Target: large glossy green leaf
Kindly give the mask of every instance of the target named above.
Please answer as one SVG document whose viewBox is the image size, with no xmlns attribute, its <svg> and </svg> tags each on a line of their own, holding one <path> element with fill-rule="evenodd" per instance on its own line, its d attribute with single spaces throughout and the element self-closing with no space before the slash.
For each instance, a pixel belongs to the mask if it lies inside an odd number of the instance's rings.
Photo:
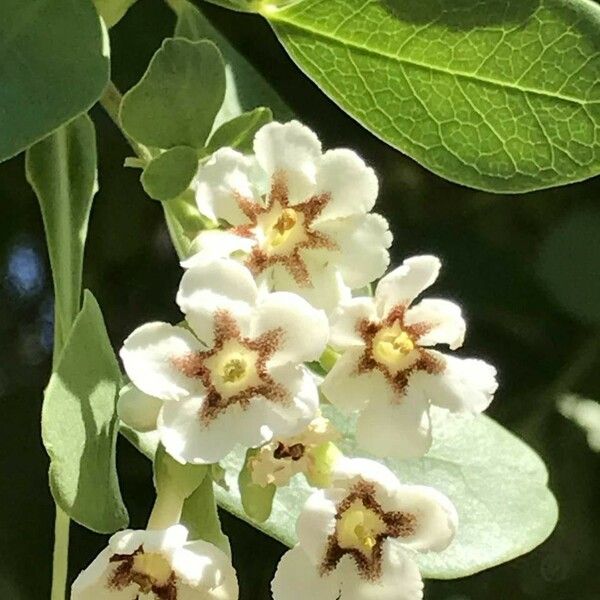
<svg viewBox="0 0 600 600">
<path fill-rule="evenodd" d="M 54 282 L 56 323 L 55 328 L 56 335 L 55 342 L 60 350 L 80 309 L 81 284 L 84 248 L 93 196 L 96 190 L 96 173 L 97 165 L 95 132 L 93 124 L 87 115 L 82 115 L 29 149 L 26 156 L 26 169 L 27 179 L 35 191 L 41 207 Z"/>
<path fill-rule="evenodd" d="M 424 575 L 430 578 L 451 579 L 466 576 L 512 559 L 533 549 L 551 533 L 557 521 L 557 505 L 547 486 L 547 473 L 543 462 L 528 446 L 488 417 L 481 416 L 474 419 L 453 417 L 435 422 L 436 439 L 430 453 L 422 459 L 402 461 L 386 461 L 404 483 L 431 485 L 448 495 L 457 506 L 460 523 L 457 538 L 445 552 L 418 555 L 417 559 Z M 290 546 L 296 542 L 295 525 L 301 506 L 311 491 L 303 477 L 297 475 L 288 487 L 279 489 L 274 501 L 272 515 L 266 523 L 252 523 L 257 527 Z M 223 507 L 242 518 L 252 522 L 244 512 L 235 479 L 244 461 L 244 453 L 240 451 L 220 463 L 228 470 L 227 479 L 230 490 L 216 489 L 217 499 Z M 351 421 L 326 408 L 325 412 L 346 435 L 347 440 L 341 448 L 349 455 L 366 455 L 354 447 Z"/>
<path fill-rule="evenodd" d="M 82 309 L 75 321 L 45 393 L 42 415 L 42 438 L 50 459 L 50 485 L 55 501 L 70 518 L 92 530 L 103 533 L 110 533 L 127 525 L 128 517 L 120 493 L 115 461 L 116 426 L 117 422 L 115 410 L 121 376 L 119 367 L 110 344 L 100 309 L 92 294 L 86 290 Z"/>
<path fill-rule="evenodd" d="M 0 161 L 16 154 L 89 108 L 100 96 L 108 80 L 109 74 L 108 41 L 103 33 L 100 20 L 91 2 L 86 0 L 1 0 L 0 16 Z"/>
<path fill-rule="evenodd" d="M 225 60 L 227 84 L 225 100 L 215 122 L 215 128 L 244 112 L 260 106 L 270 107 L 277 119 L 284 120 L 291 118 L 292 114 L 289 108 L 266 80 L 228 41 L 208 20 L 198 8 L 186 0 L 169 0 L 178 14 L 175 36 L 182 37 L 195 41 L 205 39 L 211 40 L 219 47 Z"/>
<path fill-rule="evenodd" d="M 225 70 L 222 57 L 215 44 L 207 40 L 195 42 L 185 39 L 166 39 L 153 57 L 144 76 L 124 97 L 120 109 L 120 117 L 124 130 L 135 140 L 145 145 L 166 149 L 178 146 L 203 147 L 213 127 L 214 120 L 223 102 L 225 91 Z"/>
<path fill-rule="evenodd" d="M 294 60 L 332 99 L 373 133 L 442 176 L 470 186 L 498 192 L 527 191 L 581 180 L 600 173 L 600 6 L 590 0 L 426 0 L 300 0 L 277 10 L 265 2 L 263 13 Z"/>
</svg>

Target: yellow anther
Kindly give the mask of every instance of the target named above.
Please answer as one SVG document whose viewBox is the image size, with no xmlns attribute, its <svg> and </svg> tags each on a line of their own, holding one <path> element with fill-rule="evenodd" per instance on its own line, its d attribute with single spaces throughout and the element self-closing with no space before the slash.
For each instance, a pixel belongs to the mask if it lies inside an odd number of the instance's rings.
<svg viewBox="0 0 600 600">
<path fill-rule="evenodd" d="M 290 234 L 291 231 L 295 226 L 298 221 L 298 215 L 293 209 L 286 208 L 282 212 L 278 219 L 272 227 L 269 237 L 269 242 L 271 246 L 278 246 L 284 242 Z"/>
<path fill-rule="evenodd" d="M 337 533 L 338 543 L 341 548 L 352 548 L 361 551 L 368 556 L 377 543 L 377 538 L 387 530 L 387 526 L 379 514 L 372 509 L 365 507 L 361 500 L 356 500 L 341 516 L 337 526 Z"/>
<path fill-rule="evenodd" d="M 166 585 L 171 577 L 172 573 L 172 568 L 170 564 L 161 554 L 155 553 L 142 553 L 134 555 L 132 570 L 149 578 L 159 587 Z"/>
<path fill-rule="evenodd" d="M 408 367 L 413 361 L 415 356 L 414 352 L 416 345 L 414 341 L 408 333 L 404 331 L 398 322 L 391 326 L 381 329 L 375 336 L 373 340 L 373 357 L 380 363 L 395 371 Z"/>
<path fill-rule="evenodd" d="M 229 383 L 234 383 L 240 381 L 245 376 L 247 369 L 247 365 L 246 361 L 240 358 L 233 358 L 228 360 L 223 367 L 221 376 L 224 382 Z"/>
</svg>

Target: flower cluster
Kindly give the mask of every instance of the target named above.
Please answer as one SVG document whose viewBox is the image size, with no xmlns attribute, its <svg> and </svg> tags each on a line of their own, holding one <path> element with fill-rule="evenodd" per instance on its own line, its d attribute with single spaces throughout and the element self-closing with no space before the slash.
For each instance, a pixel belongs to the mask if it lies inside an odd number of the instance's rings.
<svg viewBox="0 0 600 600">
<path fill-rule="evenodd" d="M 176 299 L 185 320 L 176 326 L 158 321 L 140 326 L 125 340 L 120 354 L 129 382 L 119 398 L 120 420 L 137 431 L 154 431 L 165 451 L 180 464 L 214 465 L 237 447 L 254 449 L 246 465 L 256 486 L 284 485 L 301 472 L 317 490 L 305 505 L 298 523 L 298 545 L 284 556 L 273 582 L 274 600 L 310 597 L 334 600 L 414 600 L 422 597 L 422 580 L 411 554 L 415 551 L 441 551 L 451 542 L 457 527 L 457 514 L 450 500 L 431 488 L 401 484 L 390 470 L 373 460 L 345 458 L 335 444 L 341 436 L 321 411 L 324 400 L 345 412 L 359 412 L 356 434 L 358 445 L 378 457 L 422 457 L 432 444 L 429 409 L 433 404 L 453 412 L 479 413 L 489 405 L 496 387 L 495 369 L 481 360 L 458 358 L 432 348 L 441 343 L 455 350 L 463 344 L 465 325 L 459 306 L 443 299 L 414 300 L 437 279 L 441 261 L 431 256 L 412 257 L 386 275 L 392 238 L 384 218 L 371 212 L 379 191 L 375 174 L 352 150 L 340 149 L 323 152 L 317 136 L 298 122 L 267 124 L 256 133 L 252 157 L 224 147 L 201 164 L 194 183 L 198 211 L 215 226 L 199 232 L 192 246 L 194 253 L 183 261 L 184 272 Z M 174 521 L 170 529 L 120 533 L 73 585 L 73 598 L 236 599 L 238 587 L 228 558 L 207 542 L 185 542 L 187 531 Z M 320 378 L 314 367 L 325 354 L 337 361 L 320 361 L 328 373 Z M 368 295 L 369 285 L 379 278 L 374 295 Z"/>
</svg>

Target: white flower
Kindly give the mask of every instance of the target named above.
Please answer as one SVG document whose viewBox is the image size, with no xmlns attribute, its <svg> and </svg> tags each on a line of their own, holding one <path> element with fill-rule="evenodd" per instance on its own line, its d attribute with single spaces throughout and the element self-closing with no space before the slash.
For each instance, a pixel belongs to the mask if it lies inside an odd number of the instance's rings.
<svg viewBox="0 0 600 600">
<path fill-rule="evenodd" d="M 423 585 L 419 570 L 411 555 L 415 551 L 441 551 L 447 547 L 455 535 L 458 521 L 456 511 L 450 500 L 436 490 L 424 486 L 402 485 L 391 471 L 378 463 L 365 459 L 341 459 L 337 465 L 332 488 L 316 492 L 307 500 L 297 523 L 298 544 L 282 558 L 272 584 L 273 600 L 296 600 L 301 597 L 316 600 L 418 600 L 422 598 Z"/>
<path fill-rule="evenodd" d="M 207 217 L 224 222 L 226 229 L 201 232 L 195 242 L 196 256 L 209 255 L 234 256 L 246 264 L 255 276 L 275 290 L 293 291 L 305 297 L 313 305 L 330 311 L 342 300 L 350 297 L 349 290 L 363 287 L 383 274 L 389 262 L 388 250 L 392 240 L 386 220 L 376 214 L 370 214 L 378 193 L 378 182 L 375 174 L 352 150 L 336 149 L 322 153 L 320 141 L 312 131 L 295 120 L 286 124 L 271 123 L 258 130 L 254 142 L 255 157 L 247 157 L 229 148 L 220 149 L 200 168 L 196 181 L 196 197 L 199 210 Z M 192 257 L 183 266 L 195 265 L 196 258 Z"/>
<path fill-rule="evenodd" d="M 304 473 L 309 481 L 318 482 L 323 478 L 327 479 L 327 459 L 336 452 L 331 451 L 332 442 L 339 438 L 339 433 L 328 420 L 319 414 L 304 430 L 295 436 L 289 438 L 277 439 L 260 448 L 259 452 L 252 458 L 249 465 L 253 483 L 264 487 L 271 484 L 278 486 L 285 486 L 295 474 Z"/>
<path fill-rule="evenodd" d="M 214 463 L 221 459 L 238 443 L 248 447 L 260 446 L 274 437 L 298 434 L 314 417 L 318 406 L 318 392 L 314 379 L 302 363 L 318 359 L 323 351 L 328 339 L 328 324 L 325 314 L 297 295 L 285 292 L 260 294 L 250 272 L 242 265 L 232 260 L 211 258 L 185 272 L 176 298 L 191 329 L 160 323 L 148 323 L 135 330 L 124 342 L 121 355 L 126 372 L 134 386 L 143 393 L 136 396 L 147 408 L 149 414 L 141 416 L 120 400 L 121 417 L 149 426 L 156 419 L 160 438 L 167 451 L 179 462 Z M 145 394 L 164 402 L 157 416 L 154 401 Z"/>
<path fill-rule="evenodd" d="M 96 558 L 77 578 L 72 587 L 71 600 L 238 600 L 238 585 L 235 572 L 227 556 L 212 544 L 202 541 L 187 542 L 188 531 L 182 525 L 175 525 L 166 530 L 122 531 L 112 536 L 107 547 Z"/>
<path fill-rule="evenodd" d="M 454 412 L 479 413 L 487 408 L 497 387 L 495 368 L 481 360 L 456 358 L 428 348 L 436 344 L 447 344 L 452 350 L 462 346 L 465 332 L 465 324 L 459 307 L 450 301 L 439 299 L 425 299 L 412 306 L 413 300 L 436 280 L 440 267 L 440 261 L 432 256 L 411 257 L 379 282 L 374 298 L 355 298 L 340 308 L 331 320 L 331 344 L 344 353 L 326 377 L 321 389 L 327 398 L 341 410 L 361 410 L 357 428 L 357 440 L 362 447 L 377 456 L 414 457 L 424 455 L 431 445 L 430 403 Z"/>
</svg>

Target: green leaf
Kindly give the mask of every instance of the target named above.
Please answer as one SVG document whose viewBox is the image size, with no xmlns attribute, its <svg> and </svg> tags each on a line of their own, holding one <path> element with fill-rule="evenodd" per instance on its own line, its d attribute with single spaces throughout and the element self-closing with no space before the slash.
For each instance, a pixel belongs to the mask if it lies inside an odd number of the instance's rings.
<svg viewBox="0 0 600 600">
<path fill-rule="evenodd" d="M 600 171 L 600 6 L 589 0 L 486 0 L 474 6 L 473 0 L 301 0 L 281 9 L 263 10 L 285 48 L 302 69 L 320 88 L 371 132 L 445 178 L 474 187 L 497 192 L 521 192 L 565 184 L 591 177 Z"/>
<path fill-rule="evenodd" d="M 109 533 L 126 526 L 128 522 L 127 512 L 121 497 L 115 461 L 116 419 L 115 407 L 120 384 L 120 370 L 110 344 L 100 309 L 92 294 L 86 290 L 82 309 L 75 321 L 55 371 L 52 375 L 45 393 L 42 414 L 42 438 L 50 459 L 50 487 L 56 503 L 75 521 L 96 532 Z"/>
<path fill-rule="evenodd" d="M 0 21 L 0 144 L 0 161 L 18 153 L 92 106 L 100 96 L 109 78 L 109 54 L 107 37 L 103 33 L 100 20 L 91 3 L 78 0 L 3 0 Z"/>
<path fill-rule="evenodd" d="M 254 12 L 253 4 L 257 3 L 253 0 L 206 0 L 209 2 L 218 6 L 232 10 L 242 12 Z M 174 5 L 178 5 L 182 0 L 168 0 L 169 4 Z"/>
<path fill-rule="evenodd" d="M 217 47 L 210 41 L 193 42 L 183 39 L 166 39 L 153 57 L 144 76 L 124 97 L 120 109 L 120 119 L 127 134 L 140 143 L 149 146 L 166 149 L 178 146 L 203 147 L 212 129 L 215 118 L 223 102 L 225 91 L 225 72 L 223 60 Z"/>
<path fill-rule="evenodd" d="M 574 212 L 558 225 L 544 241 L 537 262 L 537 272 L 546 288 L 562 308 L 577 318 L 585 322 L 600 324 L 600 211 L 587 209 Z"/>
<path fill-rule="evenodd" d="M 267 520 L 271 514 L 274 497 L 277 490 L 276 486 L 272 484 L 263 487 L 252 482 L 251 474 L 249 466 L 249 462 L 259 451 L 255 449 L 249 449 L 246 453 L 242 468 L 236 468 L 239 473 L 238 482 L 239 498 L 244 511 L 247 516 L 255 522 L 261 523 Z"/>
<path fill-rule="evenodd" d="M 86 114 L 79 117 L 29 149 L 26 156 L 26 175 L 38 198 L 42 212 L 54 282 L 56 323 L 55 328 L 55 344 L 61 348 L 80 309 L 81 284 L 84 247 L 93 196 L 97 188 L 96 179 L 97 161 L 94 125 Z"/>
<path fill-rule="evenodd" d="M 231 557 L 231 550 L 228 538 L 223 534 L 215 500 L 212 477 L 207 476 L 193 494 L 188 498 L 184 504 L 181 521 L 189 530 L 189 540 L 203 540 L 213 544 Z"/>
<path fill-rule="evenodd" d="M 450 547 L 442 553 L 417 554 L 416 558 L 425 577 L 445 579 L 463 577 L 512 559 L 531 550 L 547 538 L 557 522 L 557 504 L 547 487 L 547 472 L 541 460 L 528 446 L 488 417 L 437 419 L 435 414 L 434 428 L 436 435 L 433 447 L 427 456 L 419 460 L 385 461 L 404 483 L 431 485 L 449 496 L 458 509 L 460 525 L 458 535 Z M 303 477 L 297 475 L 288 487 L 280 488 L 276 494 L 270 519 L 264 524 L 253 522 L 255 526 L 289 546 L 296 544 L 295 525 L 300 509 L 311 491 Z M 353 421 L 341 416 L 326 406 L 323 411 L 345 435 L 346 441 L 338 445 L 349 456 L 366 455 L 355 447 L 353 439 Z M 219 504 L 241 518 L 250 521 L 244 510 L 239 492 L 231 475 L 230 492 L 217 488 L 216 493 Z M 221 464 L 231 474 L 237 472 L 244 463 L 244 453 L 230 454 Z"/>
<path fill-rule="evenodd" d="M 182 464 L 176 461 L 167 453 L 162 445 L 159 445 L 154 458 L 154 480 L 157 493 L 160 494 L 164 491 L 171 491 L 182 498 L 189 498 L 204 480 L 208 473 L 208 466 L 204 465 L 186 464 Z"/>
<path fill-rule="evenodd" d="M 226 65 L 226 75 L 227 83 L 225 100 L 215 122 L 216 127 L 244 112 L 259 106 L 266 106 L 271 108 L 276 118 L 280 120 L 287 120 L 291 118 L 292 114 L 289 108 L 266 80 L 243 55 L 239 53 L 217 29 L 213 27 L 201 11 L 191 3 L 186 0 L 169 0 L 178 14 L 175 36 L 181 37 L 195 41 L 203 39 L 209 39 L 217 45 L 223 54 Z"/>
<path fill-rule="evenodd" d="M 102 16 L 108 28 L 112 27 L 122 19 L 128 10 L 137 0 L 94 0 L 94 3 L 98 12 Z"/>
<path fill-rule="evenodd" d="M 168 200 L 176 197 L 183 193 L 189 186 L 198 168 L 198 160 L 197 151 L 192 148 L 184 146 L 177 146 L 166 151 L 155 158 L 149 163 L 142 174 L 141 181 L 145 191 L 151 197 L 157 200 Z"/>
<path fill-rule="evenodd" d="M 251 153 L 253 149 L 253 141 L 255 133 L 263 126 L 272 121 L 273 116 L 271 110 L 262 106 L 251 111 L 242 114 L 222 124 L 212 135 L 204 152 L 208 154 L 212 153 L 221 147 L 228 146 L 238 150 L 243 153 Z"/>
</svg>

